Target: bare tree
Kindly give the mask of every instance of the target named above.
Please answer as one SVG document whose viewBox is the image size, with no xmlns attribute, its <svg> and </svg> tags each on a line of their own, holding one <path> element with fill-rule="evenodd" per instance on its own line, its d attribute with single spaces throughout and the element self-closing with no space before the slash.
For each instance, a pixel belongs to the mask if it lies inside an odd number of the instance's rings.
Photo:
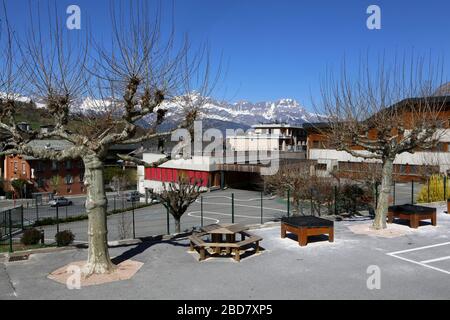
<svg viewBox="0 0 450 320">
<path fill-rule="evenodd" d="M 107 199 L 105 194 L 103 168 L 108 150 L 113 144 L 133 144 L 170 135 L 172 131 L 162 131 L 160 126 L 164 121 L 166 112 L 163 106 L 165 102 L 180 94 L 180 90 L 196 70 L 192 66 L 199 66 L 194 57 L 186 70 L 185 58 L 190 48 L 186 42 L 179 46 L 175 46 L 173 30 L 167 40 L 162 34 L 159 14 L 152 20 L 150 16 L 151 12 L 144 1 L 134 7 L 134 2 L 127 7 L 117 10 L 113 4 L 111 12 L 113 43 L 106 46 L 89 37 L 71 40 L 54 11 L 55 21 L 43 31 L 40 25 L 40 17 L 36 20 L 30 15 L 30 27 L 26 39 L 16 39 L 7 19 L 3 30 L 4 37 L 2 52 L 0 91 L 4 93 L 0 101 L 0 128 L 8 133 L 10 137 L 7 142 L 9 149 L 1 154 L 19 154 L 57 161 L 82 158 L 85 170 L 85 185 L 87 190 L 86 209 L 89 217 L 88 226 L 89 246 L 87 263 L 82 270 L 86 276 L 96 273 L 109 273 L 115 269 L 108 253 L 106 215 Z M 31 95 L 35 101 L 40 101 L 54 118 L 55 129 L 51 132 L 23 131 L 17 125 L 15 111 L 18 92 Z M 56 139 L 68 140 L 73 146 L 60 151 L 32 147 L 29 142 L 35 139 Z M 82 101 L 97 112 L 86 115 L 77 112 L 76 108 Z M 144 119 L 153 123 L 145 133 L 138 134 L 138 122 Z M 148 166 L 157 166 L 170 159 L 165 158 Z M 189 127 L 192 116 L 179 125 Z M 129 20 L 125 22 L 122 12 L 130 12 Z M 135 160 L 123 155 L 118 155 L 126 160 Z M 23 89 L 23 83 L 29 84 Z"/>
<path fill-rule="evenodd" d="M 358 160 L 381 163 L 382 167 L 381 189 L 378 198 L 378 205 L 373 225 L 375 229 L 386 229 L 386 216 L 388 208 L 388 201 L 391 189 L 395 157 L 403 153 L 413 153 L 417 150 L 431 148 L 436 144 L 442 131 L 442 108 L 446 102 L 445 98 L 432 96 L 437 85 L 442 83 L 440 63 L 430 62 L 426 64 L 424 59 L 409 58 L 405 57 L 399 61 L 394 61 L 389 67 L 381 58 L 379 63 L 375 65 L 375 70 L 371 69 L 368 62 L 361 62 L 359 73 L 354 77 L 350 77 L 344 62 L 341 74 L 336 80 L 331 73 L 323 80 L 321 105 L 316 105 L 317 110 L 327 115 L 328 128 L 318 128 L 333 148 L 349 153 Z"/>
<path fill-rule="evenodd" d="M 264 182 L 268 189 L 276 193 L 280 196 L 285 196 L 288 189 L 289 189 L 293 205 L 293 215 L 303 215 L 303 205 L 305 200 L 309 199 L 310 191 L 310 183 L 311 179 L 314 174 L 311 167 L 313 164 L 309 162 L 303 162 L 299 164 L 290 166 L 282 166 L 275 175 L 269 175 L 264 177 Z"/>
<path fill-rule="evenodd" d="M 194 179 L 190 179 L 187 177 L 179 177 L 177 182 L 164 183 L 162 192 L 158 196 L 162 203 L 169 211 L 175 220 L 175 228 L 177 233 L 181 233 L 181 227 L 180 220 L 191 204 L 197 200 L 201 193 L 201 181 Z"/>
</svg>

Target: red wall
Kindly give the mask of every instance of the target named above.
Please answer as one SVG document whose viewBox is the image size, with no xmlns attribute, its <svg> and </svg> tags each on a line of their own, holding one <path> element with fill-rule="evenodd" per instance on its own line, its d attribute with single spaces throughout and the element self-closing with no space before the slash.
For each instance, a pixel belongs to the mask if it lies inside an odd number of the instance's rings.
<svg viewBox="0 0 450 320">
<path fill-rule="evenodd" d="M 186 170 L 182 170 L 167 168 L 145 168 L 145 179 L 148 180 L 158 181 L 165 182 L 176 182 L 178 179 L 178 174 L 182 174 L 188 177 L 192 180 L 202 180 L 202 186 L 207 187 L 209 180 L 209 173 L 202 171 Z"/>
</svg>

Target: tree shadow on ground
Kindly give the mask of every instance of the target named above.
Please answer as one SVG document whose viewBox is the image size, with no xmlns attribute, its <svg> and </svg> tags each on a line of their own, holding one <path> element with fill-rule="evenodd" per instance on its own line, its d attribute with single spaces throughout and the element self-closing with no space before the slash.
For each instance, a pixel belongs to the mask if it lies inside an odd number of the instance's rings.
<svg viewBox="0 0 450 320">
<path fill-rule="evenodd" d="M 139 238 L 142 242 L 137 245 L 131 245 L 132 247 L 118 256 L 110 260 L 116 265 L 117 265 L 127 260 L 129 260 L 138 255 L 144 252 L 148 249 L 155 245 L 162 244 L 169 244 L 175 246 L 188 247 L 190 244 L 184 244 L 179 241 L 186 239 L 186 235 L 180 235 L 173 238 L 166 240 L 164 240 L 162 236 L 155 237 Z"/>
</svg>

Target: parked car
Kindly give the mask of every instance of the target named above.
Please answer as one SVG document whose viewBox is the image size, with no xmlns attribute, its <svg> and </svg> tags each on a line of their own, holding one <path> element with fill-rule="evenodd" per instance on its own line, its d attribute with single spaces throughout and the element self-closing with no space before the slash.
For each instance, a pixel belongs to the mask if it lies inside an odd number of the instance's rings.
<svg viewBox="0 0 450 320">
<path fill-rule="evenodd" d="M 61 197 L 57 197 L 49 202 L 49 205 L 52 207 L 70 206 L 74 204 L 73 203 L 72 201 L 67 199 L 68 198 Z"/>
<path fill-rule="evenodd" d="M 129 193 L 126 195 L 126 200 L 129 202 L 139 202 L 140 200 L 141 195 L 138 191 L 134 191 Z"/>
</svg>

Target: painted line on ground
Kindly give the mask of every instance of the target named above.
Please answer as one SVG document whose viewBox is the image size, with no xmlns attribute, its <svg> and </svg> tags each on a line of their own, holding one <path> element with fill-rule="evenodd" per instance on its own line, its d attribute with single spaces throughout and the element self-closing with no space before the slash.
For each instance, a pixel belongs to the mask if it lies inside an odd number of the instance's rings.
<svg viewBox="0 0 450 320">
<path fill-rule="evenodd" d="M 390 253 L 388 254 L 392 255 L 395 255 L 405 253 L 422 250 L 426 249 L 433 248 L 441 246 L 450 245 L 450 242 L 446 242 L 444 243 L 438 244 L 426 246 L 410 249 L 398 251 Z"/>
<path fill-rule="evenodd" d="M 407 262 L 422 266 L 423 267 L 444 273 L 450 275 L 450 271 L 429 265 L 429 263 L 447 260 L 450 259 L 450 256 L 443 257 L 432 259 L 422 261 L 418 261 L 400 256 L 401 254 L 413 252 L 423 250 L 450 245 L 450 242 L 447 242 L 443 243 L 426 246 L 410 249 L 387 253 L 387 255 Z"/>
<path fill-rule="evenodd" d="M 433 259 L 422 261 L 420 262 L 425 264 L 430 263 L 437 262 L 446 260 L 450 259 L 450 256 L 445 256 L 447 257 L 444 257 Z"/>
</svg>

